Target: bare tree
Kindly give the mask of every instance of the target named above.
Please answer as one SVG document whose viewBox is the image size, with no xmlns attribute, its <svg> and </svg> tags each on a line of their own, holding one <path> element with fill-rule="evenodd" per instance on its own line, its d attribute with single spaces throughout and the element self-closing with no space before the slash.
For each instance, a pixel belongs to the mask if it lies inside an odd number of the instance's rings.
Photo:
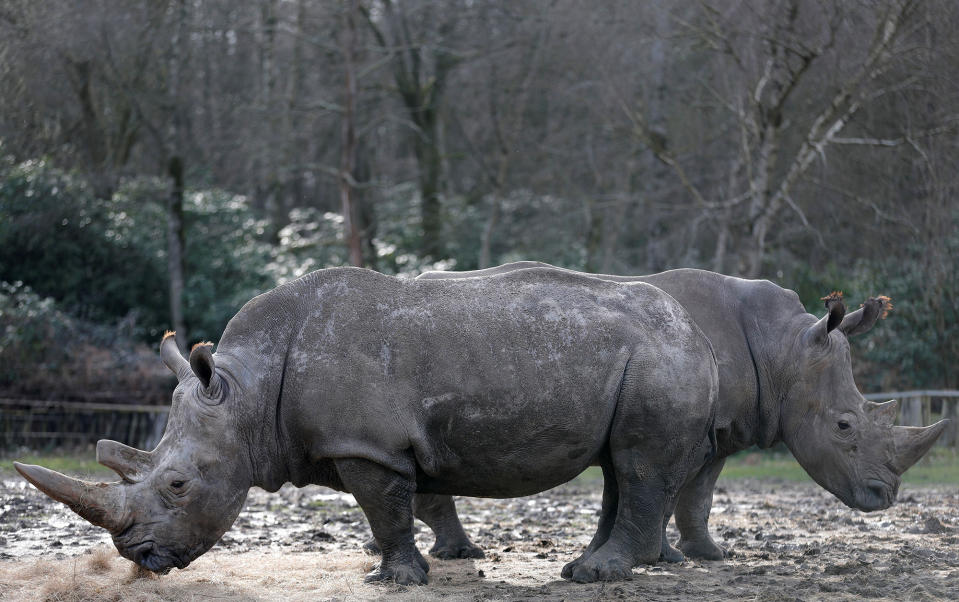
<svg viewBox="0 0 959 602">
<path fill-rule="evenodd" d="M 722 89 L 704 77 L 704 91 L 731 119 L 728 137 L 736 141 L 738 152 L 729 156 L 729 185 L 713 189 L 728 191 L 723 199 L 704 192 L 704 184 L 691 175 L 682 157 L 671 149 L 670 138 L 650 125 L 643 106 L 622 101 L 622 108 L 632 123 L 634 133 L 660 161 L 670 167 L 699 212 L 711 216 L 717 225 L 714 265 L 723 266 L 728 245 L 736 245 L 732 229 L 737 225 L 745 226 L 745 236 L 736 250 L 742 261 L 739 271 L 752 278 L 762 273 L 770 231 L 788 209 L 810 229 L 809 218 L 794 198 L 795 188 L 818 157 L 824 157 L 828 147 L 845 141 L 838 136 L 875 92 L 875 84 L 896 56 L 895 46 L 916 3 L 893 0 L 874 16 L 872 31 L 854 30 L 853 34 L 872 41 L 860 51 L 854 64 L 832 73 L 823 56 L 849 52 L 850 48 L 834 49 L 842 27 L 853 27 L 843 5 L 828 5 L 828 12 L 798 0 L 775 3 L 772 11 L 742 14 L 738 9 L 704 4 L 699 20 L 684 24 L 700 43 L 705 43 L 718 57 L 716 80 L 726 88 Z M 809 113 L 809 87 L 825 80 L 836 90 L 813 101 L 819 106 Z M 804 90 L 806 103 L 799 103 L 794 97 Z"/>
<path fill-rule="evenodd" d="M 408 115 L 412 133 L 412 144 L 419 172 L 418 179 L 421 202 L 420 214 L 423 233 L 421 248 L 422 255 L 438 259 L 445 255 L 442 237 L 441 201 L 440 197 L 443 161 L 441 143 L 441 110 L 450 73 L 463 58 L 451 50 L 456 8 L 440 12 L 431 6 L 422 7 L 419 16 L 438 15 L 441 19 L 434 32 L 436 39 L 431 43 L 414 38 L 412 30 L 409 3 L 398 3 L 393 0 L 381 0 L 382 20 L 374 19 L 369 10 L 364 9 L 368 24 L 381 47 L 389 55 L 394 83 Z"/>
</svg>

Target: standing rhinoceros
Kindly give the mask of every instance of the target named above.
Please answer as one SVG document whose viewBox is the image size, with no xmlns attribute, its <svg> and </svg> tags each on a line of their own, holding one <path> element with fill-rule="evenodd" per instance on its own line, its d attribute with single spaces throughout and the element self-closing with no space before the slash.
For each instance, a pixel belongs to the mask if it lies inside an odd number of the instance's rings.
<svg viewBox="0 0 959 602">
<path fill-rule="evenodd" d="M 208 345 L 195 346 L 187 362 L 178 352 L 173 336 L 163 338 L 161 356 L 178 378 L 167 430 L 155 450 L 146 453 L 106 439 L 97 445 L 98 460 L 121 475 L 122 483 L 86 483 L 37 466 L 15 465 L 29 481 L 88 520 L 111 531 L 120 554 L 155 572 L 185 566 L 212 546 L 232 524 L 253 484 L 273 492 L 286 482 L 324 485 L 352 493 L 368 518 L 384 558 L 367 579 L 424 584 L 428 565 L 413 544 L 411 507 L 413 492 L 505 497 L 533 494 L 571 479 L 592 463 L 601 464 L 607 477 L 606 509 L 589 551 L 578 560 L 570 576 L 581 581 L 626 577 L 635 564 L 659 557 L 662 522 L 682 484 L 715 453 L 714 402 L 718 388 L 717 367 L 709 343 L 678 302 L 652 285 L 604 282 L 551 269 L 526 270 L 470 283 L 405 281 L 354 267 L 318 271 L 253 299 L 230 321 L 214 355 Z"/>
<path fill-rule="evenodd" d="M 806 313 L 796 293 L 764 280 L 747 280 L 694 269 L 680 269 L 647 276 L 591 275 L 604 281 L 647 282 L 667 292 L 682 304 L 711 341 L 719 362 L 720 388 L 716 423 L 719 453 L 680 490 L 674 508 L 682 553 L 672 548 L 665 537 L 665 520 L 661 559 L 678 562 L 686 556 L 720 561 L 725 551 L 709 537 L 708 522 L 714 487 L 727 456 L 756 444 L 765 449 L 782 440 L 811 477 L 848 506 L 865 511 L 881 510 L 895 503 L 901 475 L 925 454 L 944 430 L 947 419 L 925 428 L 893 426 L 897 402 L 875 403 L 865 400 L 854 385 L 847 337 L 866 332 L 890 306 L 887 297 L 873 298 L 848 315 L 839 295 L 825 297 L 828 313 L 820 319 Z M 482 552 L 467 539 L 449 496 L 417 495 L 415 503 L 416 514 L 435 531 L 441 554 L 452 556 L 482 556 Z M 460 272 L 426 272 L 418 280 L 461 279 L 465 282 L 499 274 L 550 265 L 538 262 L 517 262 L 483 270 Z"/>
</svg>

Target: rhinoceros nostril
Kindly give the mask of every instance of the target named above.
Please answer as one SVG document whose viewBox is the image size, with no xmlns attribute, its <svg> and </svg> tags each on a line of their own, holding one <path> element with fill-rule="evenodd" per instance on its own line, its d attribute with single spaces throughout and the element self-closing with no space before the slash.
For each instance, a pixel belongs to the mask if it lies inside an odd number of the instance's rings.
<svg viewBox="0 0 959 602">
<path fill-rule="evenodd" d="M 151 568 L 151 561 L 155 560 L 154 549 L 154 544 L 151 542 L 144 542 L 132 548 L 133 555 L 132 560 L 139 565 L 149 569 Z"/>
<path fill-rule="evenodd" d="M 884 506 L 888 506 L 891 502 L 890 497 L 890 488 L 888 484 L 883 481 L 876 479 L 867 479 L 866 484 L 867 488 L 872 497 Z"/>
</svg>

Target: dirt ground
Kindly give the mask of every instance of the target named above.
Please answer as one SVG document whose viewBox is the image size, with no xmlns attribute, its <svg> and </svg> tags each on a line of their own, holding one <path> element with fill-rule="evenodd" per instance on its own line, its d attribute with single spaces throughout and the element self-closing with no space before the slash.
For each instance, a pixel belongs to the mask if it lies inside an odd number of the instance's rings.
<svg viewBox="0 0 959 602">
<path fill-rule="evenodd" d="M 636 568 L 629 582 L 581 585 L 565 581 L 558 575 L 563 564 L 576 557 L 592 535 L 600 502 L 600 484 L 575 482 L 533 497 L 504 500 L 459 499 L 458 504 L 467 531 L 488 554 L 485 560 L 443 561 L 431 558 L 430 584 L 419 588 L 363 584 L 363 577 L 375 560 L 359 551 L 367 533 L 366 521 L 351 497 L 318 487 L 285 488 L 273 495 L 254 488 L 236 524 L 214 548 L 185 569 L 160 577 L 134 571 L 131 563 L 119 557 L 105 532 L 88 524 L 20 480 L 10 478 L 0 483 L 0 600 L 364 600 L 368 599 L 429 600 L 585 600 L 608 599 L 686 600 L 848 600 L 864 598 L 898 600 L 959 600 L 959 488 L 903 488 L 896 507 L 869 515 L 849 509 L 813 483 L 734 481 L 722 483 L 716 495 L 711 523 L 713 535 L 731 550 L 731 558 L 721 562 L 687 561 L 677 565 L 661 564 Z M 432 534 L 420 523 L 416 541 L 424 553 L 432 543 Z"/>
</svg>

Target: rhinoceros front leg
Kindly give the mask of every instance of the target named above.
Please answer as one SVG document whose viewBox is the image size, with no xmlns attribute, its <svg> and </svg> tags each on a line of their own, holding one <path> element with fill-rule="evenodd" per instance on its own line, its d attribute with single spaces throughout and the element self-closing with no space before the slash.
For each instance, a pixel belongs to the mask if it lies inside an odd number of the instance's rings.
<svg viewBox="0 0 959 602">
<path fill-rule="evenodd" d="M 714 460 L 707 465 L 680 491 L 675 510 L 676 524 L 681 536 L 678 547 L 686 557 L 709 560 L 723 560 L 727 552 L 711 538 L 708 528 L 708 520 L 711 509 L 715 484 L 726 460 L 723 458 Z"/>
<path fill-rule="evenodd" d="M 336 459 L 335 464 L 340 477 L 347 490 L 353 494 L 366 516 L 382 555 L 381 564 L 366 576 L 365 581 L 393 581 L 403 585 L 427 583 L 428 564 L 414 545 L 412 529 L 412 499 L 415 486 L 414 480 L 366 459 Z"/>
<path fill-rule="evenodd" d="M 413 504 L 414 516 L 428 525 L 437 539 L 429 552 L 432 556 L 443 559 L 485 558 L 484 551 L 472 543 L 463 528 L 458 516 L 452 496 L 435 494 L 415 494 Z M 374 538 L 372 537 L 364 543 L 363 548 L 368 553 L 378 555 L 381 551 Z"/>
<path fill-rule="evenodd" d="M 576 559 L 564 566 L 561 573 L 562 577 L 568 579 L 572 578 L 574 571 L 609 539 L 616 516 L 619 493 L 612 467 L 608 461 L 602 464 L 604 483 L 602 502 L 598 528 L 591 541 L 583 553 Z"/>
</svg>

